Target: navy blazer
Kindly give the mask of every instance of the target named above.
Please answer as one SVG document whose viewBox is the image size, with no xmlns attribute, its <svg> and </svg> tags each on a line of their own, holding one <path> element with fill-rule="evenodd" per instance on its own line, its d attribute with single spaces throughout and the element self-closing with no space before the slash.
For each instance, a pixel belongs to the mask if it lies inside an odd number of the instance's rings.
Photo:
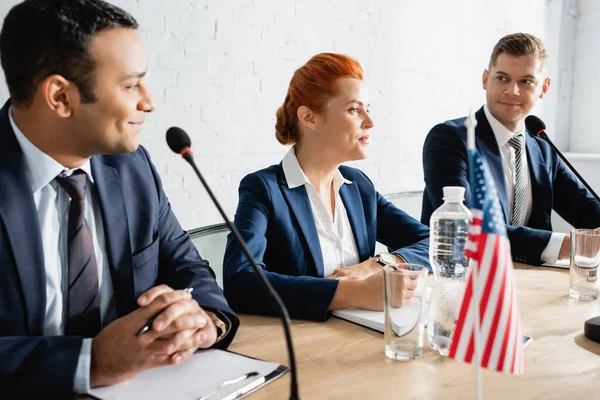
<svg viewBox="0 0 600 400">
<path fill-rule="evenodd" d="M 67 398 L 72 396 L 74 378 L 83 338 L 76 336 L 43 336 L 46 301 L 46 287 L 45 270 L 38 216 L 26 171 L 25 160 L 10 124 L 8 116 L 9 101 L 0 112 L 0 395 L 7 398 L 52 397 Z M 175 288 L 194 287 L 193 298 L 205 309 L 213 311 L 230 322 L 228 336 L 218 343 L 218 347 L 227 347 L 233 338 L 239 322 L 227 303 L 214 278 L 214 273 L 200 256 L 173 214 L 157 173 L 145 149 L 141 148 L 130 154 L 91 157 L 91 168 L 101 209 L 105 234 L 107 257 L 116 299 L 117 318 L 136 310 L 136 298 L 149 288 L 163 283 Z"/>
<path fill-rule="evenodd" d="M 487 162 L 497 188 L 511 245 L 512 256 L 515 261 L 536 265 L 542 264 L 541 255 L 548 243 L 552 232 L 551 215 L 552 208 L 567 221 L 577 228 L 593 228 L 600 227 L 600 205 L 587 189 L 552 150 L 548 143 L 528 132 L 524 135 L 532 188 L 533 204 L 531 215 L 525 227 L 514 227 L 508 224 L 511 218 L 501 155 L 495 136 L 482 108 L 476 112 L 477 126 L 475 130 L 476 138 L 476 147 Z M 423 198 L 421 222 L 428 225 L 432 212 L 443 204 L 443 186 L 462 186 L 466 188 L 465 205 L 471 207 L 471 192 L 469 182 L 468 156 L 466 138 L 465 117 L 439 124 L 432 128 L 426 139 L 423 150 L 423 167 L 426 186 Z"/>
<path fill-rule="evenodd" d="M 263 268 L 271 284 L 281 297 L 291 317 L 312 320 L 326 320 L 329 315 L 328 309 L 339 282 L 334 279 L 324 279 L 323 259 L 318 235 L 309 198 L 304 186 L 289 189 L 281 163 L 248 175 L 242 180 L 239 190 L 239 202 L 234 222 L 259 266 Z M 393 249 L 408 262 L 429 267 L 428 249 L 429 245 L 429 229 L 396 207 L 380 195 L 365 174 L 357 169 L 341 166 L 340 173 L 352 183 L 342 185 L 339 192 L 347 212 L 361 262 L 374 255 L 376 240 Z M 277 315 L 279 311 L 261 285 L 235 238 L 230 233 L 224 259 L 224 285 L 225 295 L 236 312 Z"/>
</svg>

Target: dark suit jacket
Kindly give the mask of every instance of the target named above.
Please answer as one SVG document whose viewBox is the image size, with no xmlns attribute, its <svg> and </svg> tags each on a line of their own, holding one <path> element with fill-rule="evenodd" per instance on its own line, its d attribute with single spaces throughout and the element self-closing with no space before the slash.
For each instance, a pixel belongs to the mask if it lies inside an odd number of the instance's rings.
<svg viewBox="0 0 600 400">
<path fill-rule="evenodd" d="M 239 201 L 234 223 L 247 243 L 250 251 L 285 304 L 292 318 L 315 320 L 325 320 L 329 317 L 328 308 L 337 288 L 338 280 L 324 278 L 323 259 L 316 227 L 308 195 L 304 186 L 291 189 L 287 186 L 281 163 L 248 175 L 242 180 L 239 190 Z M 409 216 L 382 197 L 375 189 L 371 181 L 359 170 L 341 165 L 340 171 L 344 177 L 353 183 L 341 185 L 340 193 L 350 221 L 361 262 L 374 254 L 376 240 L 393 249 L 408 262 L 429 266 L 428 251 L 429 229 Z M 266 293 L 234 237 L 230 233 L 224 260 L 224 284 L 225 294 L 233 309 L 239 312 L 274 315 L 278 313 L 273 301 Z"/>
<path fill-rule="evenodd" d="M 72 392 L 75 372 L 83 337 L 69 336 L 43 336 L 46 300 L 45 270 L 38 217 L 26 172 L 25 160 L 9 121 L 8 112 L 10 101 L 0 111 L 0 396 L 8 398 L 38 397 L 67 398 Z M 178 289 L 194 287 L 193 298 L 205 309 L 214 311 L 232 323 L 227 337 L 218 343 L 218 347 L 228 347 L 240 322 L 229 307 L 206 261 L 202 260 L 188 236 L 181 228 L 162 189 L 160 179 L 145 149 L 141 148 L 130 154 L 91 157 L 91 168 L 102 212 L 109 266 L 116 299 L 117 317 L 124 316 L 137 308 L 136 298 L 148 289 L 162 283 Z"/>
<path fill-rule="evenodd" d="M 536 265 L 542 264 L 541 255 L 548 243 L 552 232 L 551 215 L 552 208 L 567 221 L 577 228 L 595 228 L 600 226 L 600 205 L 573 173 L 566 166 L 543 139 L 534 136 L 528 132 L 525 133 L 527 157 L 531 179 L 533 202 L 532 212 L 526 226 L 516 227 L 508 225 L 511 217 L 501 156 L 495 136 L 482 108 L 477 111 L 476 145 L 481 154 L 486 160 L 497 187 L 511 245 L 512 255 L 515 261 Z M 443 204 L 443 186 L 462 186 L 466 188 L 466 206 L 471 207 L 471 192 L 469 184 L 469 171 L 466 138 L 465 117 L 439 124 L 432 128 L 425 141 L 423 152 L 423 164 L 426 187 L 424 192 L 421 222 L 428 225 L 432 212 Z"/>
</svg>

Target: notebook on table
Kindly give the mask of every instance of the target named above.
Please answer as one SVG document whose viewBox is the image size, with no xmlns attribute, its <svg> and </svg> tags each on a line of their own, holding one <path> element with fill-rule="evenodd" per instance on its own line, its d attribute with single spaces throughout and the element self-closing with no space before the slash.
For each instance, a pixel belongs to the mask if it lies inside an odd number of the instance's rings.
<svg viewBox="0 0 600 400">
<path fill-rule="evenodd" d="M 384 313 L 381 311 L 372 311 L 356 309 L 345 309 L 333 311 L 332 315 L 341 319 L 343 319 L 356 324 L 361 325 L 380 332 L 384 333 Z"/>
<path fill-rule="evenodd" d="M 344 309 L 340 310 L 332 311 L 332 315 L 338 318 L 343 319 L 356 324 L 361 325 L 380 332 L 384 332 L 384 311 L 372 311 L 357 309 Z M 425 326 L 427 323 L 429 307 L 429 303 L 432 287 L 425 287 L 425 293 L 424 318 Z M 413 307 L 404 307 L 393 312 L 406 314 L 406 317 L 414 318 L 419 312 L 418 306 L 416 309 Z"/>
<path fill-rule="evenodd" d="M 333 315 L 337 317 L 369 328 L 384 333 L 384 311 L 372 311 L 355 309 L 334 310 Z M 396 308 L 391 311 L 393 313 L 392 317 L 394 321 L 402 320 L 407 321 L 414 321 L 411 326 L 415 325 L 420 317 L 421 309 L 420 299 L 408 303 L 408 305 L 400 308 Z"/>
<path fill-rule="evenodd" d="M 225 400 L 242 398 L 284 374 L 289 369 L 279 364 L 268 362 L 221 350 L 211 349 L 196 353 L 184 362 L 178 365 L 172 365 L 151 369 L 144 372 L 128 381 L 110 386 L 91 389 L 88 394 L 102 400 L 141 399 L 147 400 L 160 399 L 183 399 L 196 400 L 207 395 L 209 400 Z M 235 381 L 252 372 L 252 376 L 234 383 L 220 385 L 227 381 Z"/>
<path fill-rule="evenodd" d="M 541 265 L 544 267 L 552 267 L 568 269 L 570 268 L 570 260 L 566 259 L 561 259 L 563 260 L 558 260 L 554 263 L 545 263 Z"/>
<path fill-rule="evenodd" d="M 342 310 L 336 310 L 331 314 L 335 317 L 349 321 L 383 333 L 385 328 L 384 315 L 384 311 L 372 311 L 356 309 L 344 309 Z M 429 306 L 429 300 L 431 296 L 431 288 L 428 286 L 426 293 L 426 300 L 424 314 L 425 312 L 425 325 L 427 327 Z M 413 313 L 409 310 L 405 310 L 405 318 L 415 318 L 418 314 L 418 310 L 413 310 Z M 524 348 L 528 347 L 533 339 L 529 336 L 523 336 Z"/>
</svg>

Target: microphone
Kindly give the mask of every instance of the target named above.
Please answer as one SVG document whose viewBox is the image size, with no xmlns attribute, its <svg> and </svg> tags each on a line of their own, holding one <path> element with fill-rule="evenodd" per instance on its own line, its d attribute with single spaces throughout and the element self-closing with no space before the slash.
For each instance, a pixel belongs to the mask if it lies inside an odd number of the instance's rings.
<svg viewBox="0 0 600 400">
<path fill-rule="evenodd" d="M 192 167 L 226 224 L 233 234 L 241 246 L 244 253 L 258 276 L 263 286 L 271 296 L 279 308 L 287 345 L 290 367 L 291 377 L 290 400 L 299 400 L 296 369 L 296 364 L 290 329 L 290 319 L 286 308 L 281 299 L 266 277 L 262 269 L 257 264 L 236 227 L 232 224 L 197 167 L 193 159 L 193 154 L 191 148 L 191 141 L 188 135 L 183 129 L 176 127 L 172 127 L 167 130 L 166 137 L 168 145 L 172 151 L 182 156 Z"/>
<path fill-rule="evenodd" d="M 551 147 L 554 151 L 562 160 L 577 177 L 590 192 L 595 198 L 600 203 L 600 198 L 584 179 L 570 163 L 566 158 L 556 147 L 550 140 L 546 133 L 546 126 L 544 122 L 538 117 L 534 115 L 529 115 L 525 120 L 525 124 L 527 129 L 536 136 L 540 137 L 546 141 Z"/>
</svg>

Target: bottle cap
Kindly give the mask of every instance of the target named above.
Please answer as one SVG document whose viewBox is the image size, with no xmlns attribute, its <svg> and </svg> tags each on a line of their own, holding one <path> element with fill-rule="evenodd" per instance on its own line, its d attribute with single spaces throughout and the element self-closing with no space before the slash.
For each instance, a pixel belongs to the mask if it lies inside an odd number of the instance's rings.
<svg viewBox="0 0 600 400">
<path fill-rule="evenodd" d="M 447 187 L 443 187 L 443 195 L 444 193 L 443 200 L 445 201 L 449 201 L 458 202 L 462 203 L 464 198 L 465 192 L 465 188 L 460 186 L 445 186 Z"/>
<path fill-rule="evenodd" d="M 587 338 L 595 342 L 600 343 L 600 316 L 593 318 L 586 321 L 584 327 L 584 333 Z"/>
</svg>

